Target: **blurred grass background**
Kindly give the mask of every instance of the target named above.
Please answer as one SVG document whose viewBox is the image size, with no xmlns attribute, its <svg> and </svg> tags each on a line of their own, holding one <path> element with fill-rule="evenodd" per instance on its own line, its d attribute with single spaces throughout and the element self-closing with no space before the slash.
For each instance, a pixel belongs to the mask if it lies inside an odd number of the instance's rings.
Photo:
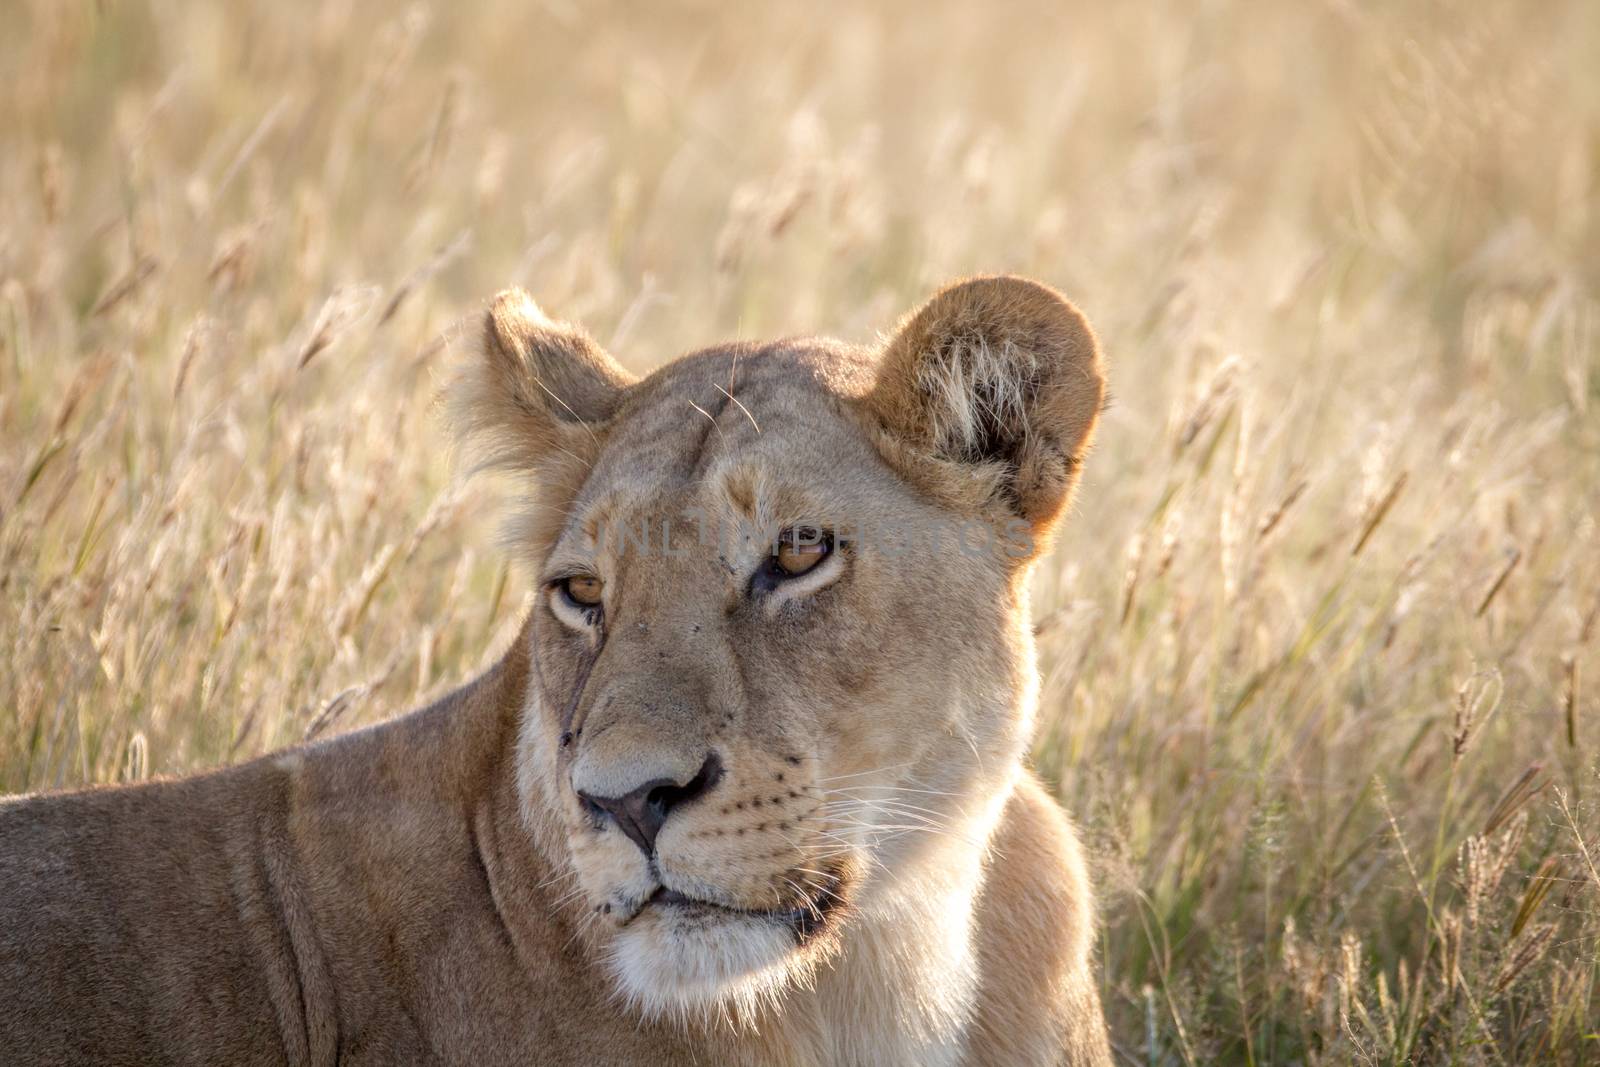
<svg viewBox="0 0 1600 1067">
<path fill-rule="evenodd" d="M 0 0 L 0 790 L 20 791 L 188 772 L 387 716 L 455 686 L 502 649 L 525 606 L 526 584 L 494 547 L 496 486 L 455 483 L 433 401 L 468 314 L 498 288 L 517 282 L 640 369 L 712 341 L 808 331 L 867 341 L 944 280 L 974 271 L 1017 270 L 1062 287 L 1091 315 L 1110 357 L 1115 397 L 1068 531 L 1035 582 L 1046 700 L 1036 761 L 1091 840 L 1104 907 L 1104 993 L 1122 1063 L 1600 1063 L 1600 777 L 1600 4 L 1573 2 L 1267 2 L 845 5 L 574 2 L 445 4 Z"/>
</svg>

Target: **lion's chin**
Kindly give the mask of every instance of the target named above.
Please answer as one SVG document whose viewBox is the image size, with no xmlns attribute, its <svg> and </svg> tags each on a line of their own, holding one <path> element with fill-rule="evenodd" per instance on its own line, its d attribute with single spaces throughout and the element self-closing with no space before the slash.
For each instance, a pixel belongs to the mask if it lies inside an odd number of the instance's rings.
<svg viewBox="0 0 1600 1067">
<path fill-rule="evenodd" d="M 752 1023 L 762 1010 L 776 1006 L 787 988 L 808 982 L 821 948 L 818 938 L 799 938 L 793 926 L 775 915 L 715 908 L 653 904 L 616 932 L 611 951 L 611 969 L 621 994 L 636 1011 L 649 1018 L 727 1022 L 737 1025 Z"/>
<path fill-rule="evenodd" d="M 784 992 L 797 985 L 809 985 L 819 962 L 836 952 L 855 883 L 845 864 L 808 883 L 811 898 L 775 908 L 745 908 L 692 895 L 658 883 L 652 892 L 618 918 L 609 952 L 609 965 L 620 997 L 645 1018 L 752 1025 L 764 1011 L 779 1008 Z"/>
</svg>

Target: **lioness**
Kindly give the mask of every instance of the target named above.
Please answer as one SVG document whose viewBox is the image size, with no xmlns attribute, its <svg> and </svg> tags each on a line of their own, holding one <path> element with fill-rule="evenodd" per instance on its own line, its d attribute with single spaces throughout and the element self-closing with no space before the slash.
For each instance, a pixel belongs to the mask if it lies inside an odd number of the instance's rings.
<svg viewBox="0 0 1600 1067">
<path fill-rule="evenodd" d="M 1091 961 L 1093 911 L 1080 848 L 1066 819 L 1023 764 L 1035 717 L 1037 677 L 1028 610 L 1027 573 L 1068 501 L 1102 404 L 1104 381 L 1096 343 L 1081 314 L 1051 288 L 1018 278 L 985 276 L 940 291 L 875 351 L 812 339 L 702 350 L 636 381 L 579 329 L 547 318 L 523 292 L 501 294 L 487 314 L 480 347 L 450 391 L 453 420 L 486 464 L 515 472 L 539 498 L 515 536 L 536 569 L 538 601 L 506 656 L 487 673 L 432 706 L 375 727 L 190 779 L 9 800 L 0 809 L 0 1056 L 6 1064 L 1009 1064 L 1110 1063 Z"/>
</svg>

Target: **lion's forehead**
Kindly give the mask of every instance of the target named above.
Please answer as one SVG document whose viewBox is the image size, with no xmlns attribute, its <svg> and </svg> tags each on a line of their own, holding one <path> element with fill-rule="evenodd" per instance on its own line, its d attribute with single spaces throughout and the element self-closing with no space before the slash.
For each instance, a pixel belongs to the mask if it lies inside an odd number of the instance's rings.
<svg viewBox="0 0 1600 1067">
<path fill-rule="evenodd" d="M 870 447 L 850 409 L 868 366 L 861 354 L 848 347 L 821 341 L 794 341 L 765 346 L 728 346 L 690 355 L 668 365 L 634 386 L 626 403 L 605 430 L 600 454 L 573 508 L 574 519 L 621 521 L 627 513 L 676 511 L 685 508 L 749 513 L 778 504 L 783 491 L 812 483 L 821 488 L 838 478 L 841 464 L 859 467 L 873 462 Z"/>
</svg>

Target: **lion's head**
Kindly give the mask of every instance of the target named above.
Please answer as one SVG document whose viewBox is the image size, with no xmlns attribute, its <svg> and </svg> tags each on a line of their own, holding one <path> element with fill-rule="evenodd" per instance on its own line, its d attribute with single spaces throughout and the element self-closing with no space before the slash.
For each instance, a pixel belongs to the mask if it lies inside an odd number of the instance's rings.
<svg viewBox="0 0 1600 1067">
<path fill-rule="evenodd" d="M 1103 400 L 1104 383 L 1095 341 L 1082 316 L 1054 290 L 1018 278 L 975 278 L 942 291 L 873 351 L 812 339 L 702 350 L 636 381 L 579 329 L 547 318 L 521 291 L 500 295 L 488 314 L 482 349 L 451 396 L 455 419 L 489 464 L 528 474 L 539 498 L 514 533 L 536 570 L 538 600 L 530 627 L 534 679 L 517 755 L 529 820 L 558 831 L 575 877 L 559 887 L 587 907 L 591 942 L 605 952 L 620 992 L 647 1014 L 743 1013 L 801 981 L 878 916 L 936 907 L 975 864 L 1029 741 L 1036 683 L 1024 577 L 1068 499 Z"/>
</svg>

